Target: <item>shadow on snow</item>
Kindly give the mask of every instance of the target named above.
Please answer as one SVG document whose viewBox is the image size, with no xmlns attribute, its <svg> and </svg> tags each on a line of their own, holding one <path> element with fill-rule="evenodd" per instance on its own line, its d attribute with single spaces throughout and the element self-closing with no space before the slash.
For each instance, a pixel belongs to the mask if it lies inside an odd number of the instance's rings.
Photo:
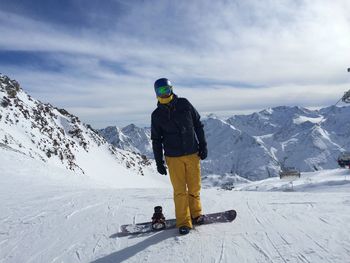
<svg viewBox="0 0 350 263">
<path fill-rule="evenodd" d="M 152 233 L 148 233 L 149 237 L 140 242 L 129 247 L 124 248 L 121 250 L 96 260 L 95 260 L 90 263 L 112 263 L 110 262 L 117 263 L 122 262 L 127 260 L 134 256 L 138 253 L 146 249 L 151 246 L 161 242 L 167 239 L 176 237 L 176 233 L 175 236 L 173 232 L 177 230 L 172 231 L 166 230 L 168 231 L 163 231 L 156 234 Z M 145 234 L 140 234 L 142 235 L 133 235 L 129 237 L 130 239 L 145 236 Z M 112 235 L 111 234 L 110 238 L 118 238 L 122 236 L 117 233 Z"/>
</svg>

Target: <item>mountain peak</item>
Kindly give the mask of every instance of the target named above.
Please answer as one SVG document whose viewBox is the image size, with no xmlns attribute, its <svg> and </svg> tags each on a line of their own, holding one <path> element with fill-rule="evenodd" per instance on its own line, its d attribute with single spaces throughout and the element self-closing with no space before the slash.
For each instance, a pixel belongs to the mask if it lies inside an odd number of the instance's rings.
<svg viewBox="0 0 350 263">
<path fill-rule="evenodd" d="M 78 173 L 96 176 L 107 176 L 114 174 L 119 171 L 120 174 L 127 174 L 131 170 L 142 175 L 144 174 L 144 170 L 150 163 L 141 155 L 117 149 L 111 145 L 89 125 L 85 124 L 76 116 L 63 109 L 59 109 L 48 103 L 46 104 L 42 103 L 38 100 L 32 98 L 25 92 L 20 87 L 19 83 L 4 75 L 0 75 L 0 122 L 1 126 L 0 133 L 0 142 L 33 158 L 62 167 L 72 170 Z M 105 168 L 111 166 L 110 170 Z M 102 175 L 100 171 L 104 171 Z"/>
<path fill-rule="evenodd" d="M 140 129 L 140 128 L 136 126 L 136 125 L 132 123 L 133 124 L 130 124 L 126 126 L 121 129 L 122 131 L 127 133 L 130 132 Z"/>
<path fill-rule="evenodd" d="M 207 114 L 204 118 L 207 119 L 219 119 L 219 118 L 216 114 L 212 113 Z"/>
<path fill-rule="evenodd" d="M 19 84 L 16 80 L 12 80 L 7 76 L 0 73 L 0 89 L 1 91 L 5 91 L 10 98 L 14 98 L 18 95 L 16 94 L 22 90 Z"/>
</svg>

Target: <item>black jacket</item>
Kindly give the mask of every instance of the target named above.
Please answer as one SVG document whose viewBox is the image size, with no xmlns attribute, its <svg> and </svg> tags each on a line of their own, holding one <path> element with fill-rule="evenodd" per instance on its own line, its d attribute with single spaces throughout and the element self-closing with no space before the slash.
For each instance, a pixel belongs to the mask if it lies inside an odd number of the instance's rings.
<svg viewBox="0 0 350 263">
<path fill-rule="evenodd" d="M 175 157 L 187 155 L 195 153 L 202 147 L 206 147 L 206 143 L 203 125 L 200 120 L 200 115 L 187 99 L 183 98 L 178 98 L 174 93 L 174 98 L 170 103 L 165 105 L 158 103 L 158 107 L 152 112 L 151 132 L 151 136 L 154 155 L 156 162 L 159 163 L 163 161 L 163 148 L 164 150 L 164 156 Z"/>
</svg>

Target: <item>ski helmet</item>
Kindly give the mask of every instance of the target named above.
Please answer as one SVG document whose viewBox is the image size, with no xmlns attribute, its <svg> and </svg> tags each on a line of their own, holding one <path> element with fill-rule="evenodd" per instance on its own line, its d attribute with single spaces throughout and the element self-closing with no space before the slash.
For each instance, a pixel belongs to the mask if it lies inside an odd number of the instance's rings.
<svg viewBox="0 0 350 263">
<path fill-rule="evenodd" d="M 158 79 L 154 84 L 154 87 L 157 97 L 162 97 L 163 95 L 170 96 L 172 93 L 172 87 L 171 83 L 168 79 L 164 78 L 160 78 L 162 79 Z"/>
<path fill-rule="evenodd" d="M 160 87 L 167 86 L 172 86 L 171 81 L 166 78 L 161 78 L 157 80 L 154 84 L 154 88 L 156 89 Z"/>
</svg>

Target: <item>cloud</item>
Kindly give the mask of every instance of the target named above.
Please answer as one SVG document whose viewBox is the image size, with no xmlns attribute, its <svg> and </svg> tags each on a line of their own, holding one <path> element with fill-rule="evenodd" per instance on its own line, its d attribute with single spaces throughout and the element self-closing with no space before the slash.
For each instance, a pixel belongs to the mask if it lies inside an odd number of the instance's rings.
<svg viewBox="0 0 350 263">
<path fill-rule="evenodd" d="M 0 71 L 16 79 L 34 96 L 62 107 L 66 107 L 92 124 L 99 127 L 116 122 L 126 124 L 133 120 L 137 123 L 146 124 L 155 102 L 152 85 L 157 78 L 166 76 L 171 79 L 179 92 L 186 96 L 204 112 L 239 112 L 259 109 L 284 104 L 309 106 L 326 105 L 342 94 L 350 77 L 346 70 L 350 65 L 350 3 L 344 0 L 334 1 L 253 1 L 194 1 L 159 1 L 153 0 L 134 3 L 119 0 L 117 5 L 105 4 L 97 10 L 92 4 L 83 9 L 84 2 L 73 1 L 74 5 L 65 7 L 77 11 L 84 22 L 80 24 L 66 15 L 65 22 L 61 23 L 57 14 L 55 19 L 49 19 L 41 13 L 35 15 L 31 12 L 8 10 L 0 11 L 0 51 L 5 52 L 28 52 L 40 59 L 40 67 L 35 67 L 35 57 L 32 64 L 10 63 L 0 54 Z M 59 65 L 57 69 L 51 65 Z"/>
<path fill-rule="evenodd" d="M 338 101 L 343 94 L 344 90 L 348 89 L 348 84 L 333 85 L 312 85 L 302 86 L 298 85 L 280 86 L 276 86 L 260 89 L 244 89 L 221 86 L 214 89 L 203 89 L 199 91 L 187 88 L 178 88 L 178 93 L 191 98 L 192 103 L 196 105 L 201 111 L 209 113 L 213 110 L 219 112 L 224 112 L 231 108 L 231 112 L 257 111 L 261 109 L 262 104 L 272 107 L 282 105 L 294 106 L 295 105 L 309 107 L 333 105 Z M 286 88 L 288 88 L 288 92 L 286 92 Z"/>
</svg>

